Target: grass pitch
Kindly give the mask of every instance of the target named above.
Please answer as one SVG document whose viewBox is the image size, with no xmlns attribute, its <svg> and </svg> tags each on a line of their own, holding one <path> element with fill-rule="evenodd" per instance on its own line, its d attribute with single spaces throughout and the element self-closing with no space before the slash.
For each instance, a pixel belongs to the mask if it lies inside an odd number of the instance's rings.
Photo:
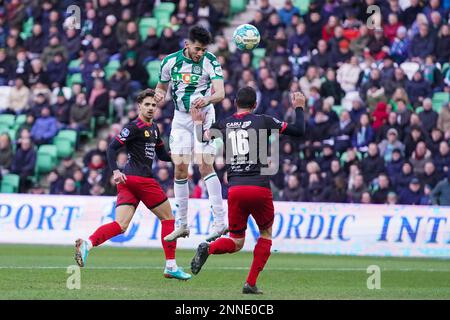
<svg viewBox="0 0 450 320">
<path fill-rule="evenodd" d="M 434 259 L 328 256 L 272 253 L 264 271 L 259 275 L 258 286 L 264 291 L 264 295 L 256 296 L 241 295 L 241 291 L 252 260 L 252 253 L 241 252 L 231 255 L 210 256 L 199 275 L 186 282 L 163 278 L 162 273 L 164 264 L 163 251 L 155 249 L 138 249 L 103 247 L 97 248 L 90 252 L 87 267 L 81 270 L 81 290 L 68 290 L 66 284 L 71 274 L 67 273 L 67 267 L 75 264 L 73 259 L 74 247 L 59 246 L 0 245 L 0 299 L 171 299 L 176 300 L 195 299 L 218 300 L 259 299 L 446 299 L 450 299 L 450 261 Z M 381 270 L 381 289 L 369 290 L 367 286 L 368 275 L 367 268 L 371 265 L 378 265 Z M 177 250 L 177 263 L 189 272 L 190 259 L 194 254 L 194 250 Z"/>
</svg>

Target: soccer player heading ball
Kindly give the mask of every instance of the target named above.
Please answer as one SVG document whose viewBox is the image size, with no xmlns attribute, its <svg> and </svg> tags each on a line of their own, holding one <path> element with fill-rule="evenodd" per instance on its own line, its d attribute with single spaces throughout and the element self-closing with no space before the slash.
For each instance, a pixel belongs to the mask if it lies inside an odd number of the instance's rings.
<svg viewBox="0 0 450 320">
<path fill-rule="evenodd" d="M 170 145 L 172 157 L 175 164 L 175 172 L 174 191 L 175 197 L 177 226 L 174 232 L 165 237 L 165 241 L 172 241 L 180 237 L 189 237 L 188 216 L 187 218 L 189 193 L 188 182 L 188 169 L 192 155 L 200 162 L 199 167 L 201 175 L 206 185 L 213 213 L 214 221 L 211 233 L 206 240 L 211 241 L 219 237 L 227 231 L 222 197 L 221 184 L 213 168 L 213 161 L 216 150 L 212 141 L 202 142 L 195 138 L 194 125 L 190 114 L 190 110 L 200 110 L 205 116 L 203 126 L 208 129 L 215 120 L 215 111 L 213 105 L 224 99 L 224 86 L 221 66 L 214 55 L 206 50 L 211 40 L 211 35 L 204 27 L 194 26 L 189 30 L 189 38 L 185 43 L 185 48 L 167 56 L 161 63 L 160 78 L 156 88 L 156 96 L 157 102 L 163 101 L 165 97 L 170 83 L 175 110 L 170 137 Z"/>
<path fill-rule="evenodd" d="M 84 267 L 90 249 L 126 231 L 141 200 L 161 221 L 161 238 L 166 260 L 166 266 L 164 272 L 164 277 L 182 280 L 189 280 L 191 276 L 178 267 L 175 260 L 176 242 L 167 242 L 163 238 L 174 230 L 175 220 L 167 197 L 161 187 L 152 177 L 152 163 L 156 156 L 163 161 L 171 161 L 171 157 L 167 152 L 161 139 L 157 125 L 152 121 L 157 105 L 155 98 L 155 91 L 151 89 L 146 89 L 137 96 L 137 101 L 139 108 L 139 117 L 123 128 L 119 135 L 112 141 L 107 151 L 108 163 L 113 172 L 118 191 L 115 221 L 104 225 L 99 228 L 86 240 L 78 239 L 76 243 L 75 259 L 80 267 Z M 129 159 L 122 173 L 118 168 L 116 162 L 117 151 L 125 144 Z"/>
<path fill-rule="evenodd" d="M 228 213 L 230 237 L 222 237 L 210 243 L 205 242 L 199 245 L 196 254 L 191 262 L 191 269 L 193 274 L 198 274 L 201 268 L 210 254 L 216 254 L 233 253 L 239 251 L 244 245 L 248 216 L 252 215 L 258 226 L 260 234 L 254 249 L 254 258 L 243 290 L 244 294 L 258 294 L 262 293 L 256 286 L 256 281 L 259 274 L 263 269 L 269 257 L 272 243 L 272 227 L 274 219 L 274 209 L 269 174 L 264 174 L 263 163 L 269 163 L 261 158 L 265 153 L 259 151 L 268 144 L 259 143 L 260 136 L 266 134 L 270 130 L 277 130 L 282 134 L 298 137 L 303 136 L 305 129 L 304 116 L 305 96 L 299 92 L 291 94 L 291 100 L 296 112 L 296 121 L 291 125 L 266 115 L 256 115 L 252 113 L 256 105 L 256 91 L 250 87 L 244 87 L 238 91 L 236 101 L 237 113 L 212 125 L 210 130 L 203 131 L 202 125 L 204 115 L 199 111 L 193 109 L 192 114 L 198 136 L 205 140 L 210 140 L 217 137 L 217 133 L 225 137 L 227 158 L 226 165 L 229 183 L 228 204 Z"/>
</svg>

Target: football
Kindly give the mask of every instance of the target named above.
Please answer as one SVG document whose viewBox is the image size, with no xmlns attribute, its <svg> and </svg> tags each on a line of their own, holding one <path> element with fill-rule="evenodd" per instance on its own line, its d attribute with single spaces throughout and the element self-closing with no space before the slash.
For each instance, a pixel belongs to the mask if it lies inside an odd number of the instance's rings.
<svg viewBox="0 0 450 320">
<path fill-rule="evenodd" d="M 257 28 L 250 24 L 242 24 L 236 28 L 233 34 L 233 39 L 238 49 L 243 50 L 251 50 L 257 47 L 260 41 L 260 34 Z"/>
</svg>

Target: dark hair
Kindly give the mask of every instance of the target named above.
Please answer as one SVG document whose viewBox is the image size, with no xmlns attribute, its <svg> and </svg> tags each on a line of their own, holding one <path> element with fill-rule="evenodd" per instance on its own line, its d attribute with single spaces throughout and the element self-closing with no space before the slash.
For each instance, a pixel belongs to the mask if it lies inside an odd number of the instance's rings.
<svg viewBox="0 0 450 320">
<path fill-rule="evenodd" d="M 137 97 L 136 100 L 138 104 L 141 104 L 143 100 L 147 97 L 154 97 L 155 95 L 155 90 L 151 89 L 146 89 L 142 91 L 141 91 Z"/>
<path fill-rule="evenodd" d="M 203 27 L 199 26 L 194 26 L 189 29 L 189 40 L 192 42 L 198 41 L 200 43 L 204 45 L 207 45 L 211 43 L 212 37 L 209 31 Z"/>
<path fill-rule="evenodd" d="M 239 108 L 253 108 L 256 102 L 256 94 L 255 90 L 251 87 L 247 86 L 242 88 L 237 92 L 236 103 Z"/>
</svg>

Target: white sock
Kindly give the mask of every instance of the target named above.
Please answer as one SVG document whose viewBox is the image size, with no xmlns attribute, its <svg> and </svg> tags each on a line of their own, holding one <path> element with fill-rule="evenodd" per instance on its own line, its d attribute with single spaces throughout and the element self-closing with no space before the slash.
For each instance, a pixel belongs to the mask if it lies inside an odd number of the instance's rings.
<svg viewBox="0 0 450 320">
<path fill-rule="evenodd" d="M 176 271 L 178 267 L 177 268 L 176 260 L 174 259 L 169 259 L 167 260 L 166 261 L 166 268 L 170 271 Z"/>
<path fill-rule="evenodd" d="M 187 216 L 188 208 L 189 188 L 187 179 L 179 179 L 181 180 L 174 179 L 174 193 L 175 197 L 176 215 L 176 224 L 178 227 L 181 223 L 183 225 L 188 225 Z"/>
<path fill-rule="evenodd" d="M 208 192 L 210 203 L 213 209 L 213 217 L 216 224 L 222 225 L 226 222 L 224 220 L 225 216 L 225 212 L 223 206 L 222 191 L 221 184 L 215 172 L 214 172 L 204 177 L 204 181 Z"/>
</svg>

